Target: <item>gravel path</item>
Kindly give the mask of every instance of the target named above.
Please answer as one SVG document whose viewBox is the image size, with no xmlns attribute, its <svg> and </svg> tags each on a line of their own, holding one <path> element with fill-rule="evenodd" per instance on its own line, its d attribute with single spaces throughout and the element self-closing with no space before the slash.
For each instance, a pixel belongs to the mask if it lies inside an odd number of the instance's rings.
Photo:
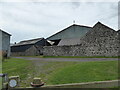
<svg viewBox="0 0 120 90">
<path fill-rule="evenodd" d="M 20 58 L 28 60 L 33 60 L 37 61 L 35 60 L 39 61 L 37 60 L 42 61 L 52 61 L 50 62 L 54 61 L 52 62 L 59 61 L 63 61 L 61 62 L 66 61 L 72 61 L 81 62 L 94 61 L 109 61 L 118 60 L 118 58 L 40 58 L 26 57 L 13 57 L 16 58 Z"/>
</svg>

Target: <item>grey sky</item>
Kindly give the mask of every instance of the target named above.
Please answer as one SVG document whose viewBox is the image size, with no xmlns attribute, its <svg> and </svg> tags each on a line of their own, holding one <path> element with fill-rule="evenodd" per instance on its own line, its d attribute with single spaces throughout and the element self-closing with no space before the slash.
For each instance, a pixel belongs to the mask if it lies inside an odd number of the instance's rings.
<svg viewBox="0 0 120 90">
<path fill-rule="evenodd" d="M 45 37 L 45 38 L 73 24 L 73 20 L 75 20 L 77 24 L 89 26 L 92 26 L 99 21 L 108 26 L 116 30 L 118 30 L 118 3 L 116 2 L 0 2 L 0 28 L 12 34 L 11 42 L 18 42 L 22 40 L 30 39 L 34 38 Z"/>
</svg>

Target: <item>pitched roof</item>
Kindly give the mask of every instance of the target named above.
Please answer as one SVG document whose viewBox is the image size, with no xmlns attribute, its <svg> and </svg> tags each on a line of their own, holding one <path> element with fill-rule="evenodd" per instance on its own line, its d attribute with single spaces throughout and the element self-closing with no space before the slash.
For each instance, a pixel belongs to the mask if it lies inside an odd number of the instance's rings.
<svg viewBox="0 0 120 90">
<path fill-rule="evenodd" d="M 63 39 L 61 39 L 61 40 L 58 45 L 58 46 L 71 45 L 78 45 L 84 43 L 88 43 L 91 42 L 89 43 L 93 42 L 94 44 L 97 37 L 99 40 L 99 37 L 108 36 L 115 36 L 117 32 L 113 29 L 105 25 L 100 22 L 99 22 L 95 24 L 92 29 L 87 32 L 83 37 L 77 38 Z M 120 32 L 119 30 L 118 32 Z"/>
<path fill-rule="evenodd" d="M 0 31 L 10 36 L 12 35 L 0 29 Z"/>
<path fill-rule="evenodd" d="M 82 44 L 87 46 L 90 45 L 95 44 L 100 45 L 96 43 L 103 43 L 104 41 L 104 44 L 106 40 L 107 42 L 105 43 L 110 43 L 107 41 L 110 37 L 111 38 L 115 39 L 117 36 L 117 32 L 113 29 L 99 22 L 95 24 L 92 29 L 83 36 L 80 40 Z"/>
<path fill-rule="evenodd" d="M 75 24 L 71 25 L 68 27 L 54 34 L 47 38 L 46 39 L 52 40 L 50 39 L 65 31 L 68 30 L 70 31 L 74 29 L 72 28 L 73 26 L 76 32 L 73 34 L 75 36 L 70 38 L 76 38 L 82 36 L 84 36 L 82 35 L 89 31 L 92 27 L 81 25 L 80 25 Z M 64 39 L 62 38 L 57 38 L 60 39 Z M 81 28 L 80 29 L 80 27 L 81 27 Z M 71 28 L 71 29 L 70 30 L 70 28 Z M 82 31 L 82 29 L 83 29 L 83 30 Z M 78 33 L 78 31 L 79 31 L 79 32 Z M 71 34 L 71 36 L 72 36 L 72 35 Z M 68 38 L 69 38 L 69 37 L 68 36 Z"/>
<path fill-rule="evenodd" d="M 98 21 L 93 27 L 94 28 L 95 27 L 99 27 L 97 26 L 108 28 L 110 30 L 115 31 L 115 30 L 102 23 Z"/>
<path fill-rule="evenodd" d="M 71 45 L 79 45 L 80 43 L 80 38 L 71 38 L 69 39 L 63 39 L 59 42 L 58 46 L 62 46 Z"/>
<path fill-rule="evenodd" d="M 100 22 L 97 22 L 93 27 L 92 29 L 87 32 L 84 36 L 84 37 L 87 36 L 100 36 L 98 35 L 102 36 L 100 35 L 105 36 L 106 36 L 110 35 L 114 33 L 117 33 L 115 30 L 107 26 Z"/>
<path fill-rule="evenodd" d="M 37 38 L 37 39 L 25 40 L 13 45 L 14 46 L 27 45 L 29 45 L 34 44 L 43 39 L 45 38 Z"/>
</svg>

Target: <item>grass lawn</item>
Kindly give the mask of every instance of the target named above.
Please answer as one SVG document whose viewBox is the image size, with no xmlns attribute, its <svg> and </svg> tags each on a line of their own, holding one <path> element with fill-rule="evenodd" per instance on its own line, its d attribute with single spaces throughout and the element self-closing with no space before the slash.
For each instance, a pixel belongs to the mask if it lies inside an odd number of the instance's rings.
<svg viewBox="0 0 120 90">
<path fill-rule="evenodd" d="M 117 79 L 118 77 L 118 62 L 116 61 L 100 61 L 98 62 L 83 62 L 73 65 L 65 67 L 59 70 L 53 72 L 48 78 L 49 78 L 48 80 L 48 84 L 60 84 L 75 83 L 88 82 L 97 81 L 112 80 Z"/>
<path fill-rule="evenodd" d="M 3 62 L 3 73 L 8 73 L 9 76 L 12 76 L 19 75 L 21 79 L 21 83 L 20 83 L 22 87 L 30 86 L 30 82 L 31 82 L 33 77 L 41 77 L 44 82 L 46 82 L 46 85 L 55 84 L 73 83 L 85 82 L 94 81 L 112 80 L 117 79 L 118 75 L 118 62 L 116 61 L 105 61 L 87 62 L 53 62 L 45 61 L 35 60 L 37 61 L 31 60 L 20 59 L 10 58 L 12 59 L 8 59 Z"/>
<path fill-rule="evenodd" d="M 31 67 L 32 63 L 30 61 L 22 59 L 18 59 L 12 58 L 10 59 L 6 59 L 3 63 L 3 73 L 7 73 L 9 77 L 10 76 L 14 76 L 19 75 L 21 80 L 23 84 L 21 84 L 25 86 L 26 84 L 26 79 L 31 77 L 29 75 L 33 73 L 32 66 Z"/>
<path fill-rule="evenodd" d="M 0 90 L 2 87 L 2 78 L 0 76 Z M 2 64 L 0 60 L 0 73 L 2 73 Z M 0 57 L 0 59 L 1 59 L 1 58 Z"/>
</svg>

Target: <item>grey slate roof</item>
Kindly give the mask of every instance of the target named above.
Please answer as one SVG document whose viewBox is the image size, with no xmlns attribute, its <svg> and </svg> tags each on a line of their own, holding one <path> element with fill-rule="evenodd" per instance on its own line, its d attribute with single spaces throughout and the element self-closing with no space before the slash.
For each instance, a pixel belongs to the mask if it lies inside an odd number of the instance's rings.
<svg viewBox="0 0 120 90">
<path fill-rule="evenodd" d="M 43 39 L 45 38 L 37 38 L 37 39 L 25 40 L 13 45 L 14 46 L 27 45 L 34 44 Z"/>
<path fill-rule="evenodd" d="M 59 42 L 58 46 L 62 46 L 71 45 L 79 45 L 80 43 L 80 38 L 72 38 L 70 39 L 63 39 Z"/>
</svg>

